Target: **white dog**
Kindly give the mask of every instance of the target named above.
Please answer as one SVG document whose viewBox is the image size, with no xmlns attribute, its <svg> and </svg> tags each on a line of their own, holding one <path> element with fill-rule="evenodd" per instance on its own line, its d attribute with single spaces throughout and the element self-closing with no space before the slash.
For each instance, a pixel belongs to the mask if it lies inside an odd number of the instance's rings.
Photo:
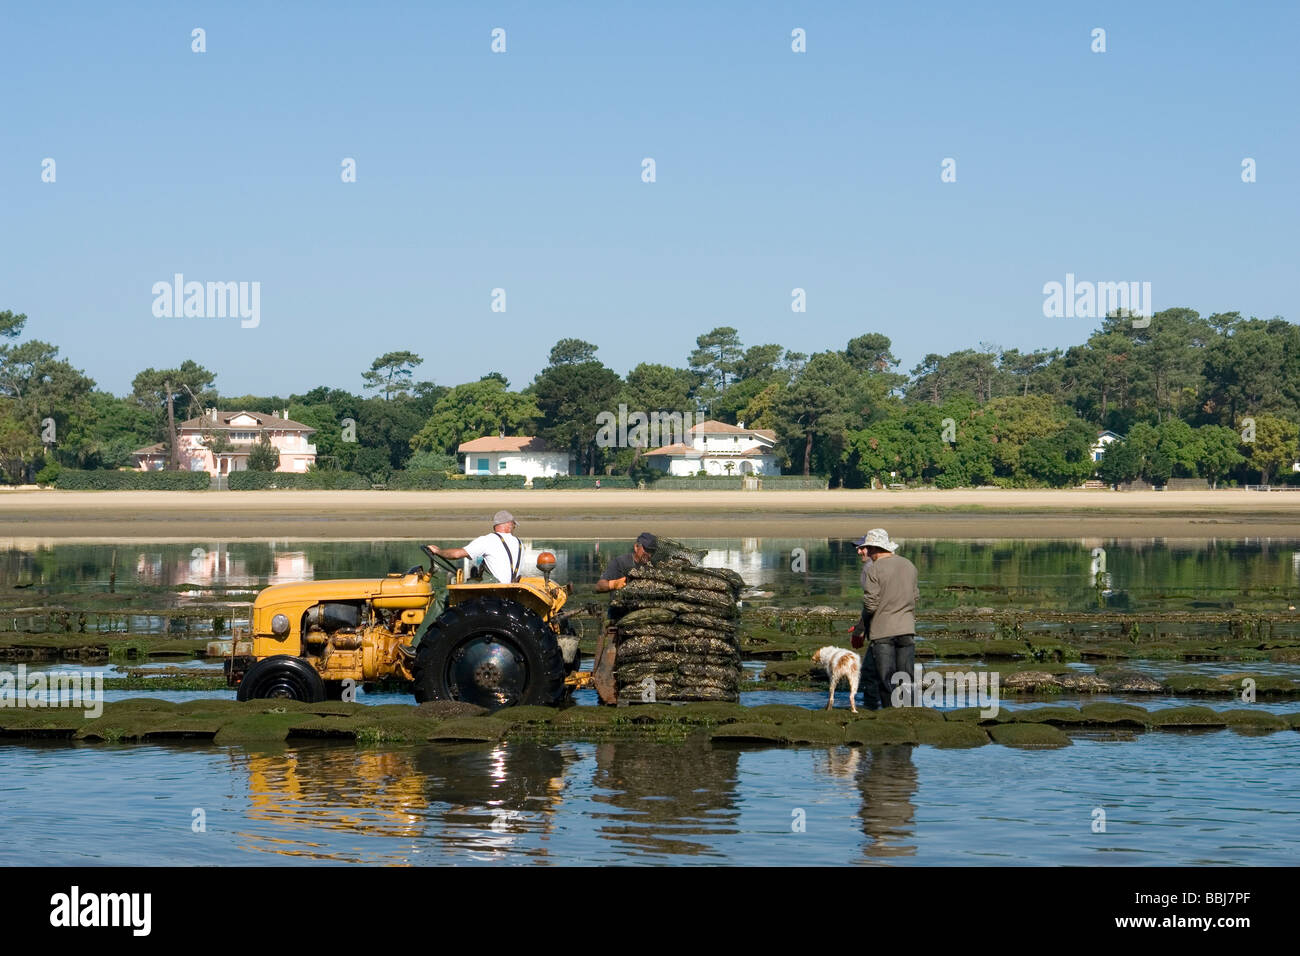
<svg viewBox="0 0 1300 956">
<path fill-rule="evenodd" d="M 826 710 L 833 709 L 834 696 L 841 679 L 848 679 L 850 694 L 850 707 L 852 712 L 856 714 L 855 698 L 860 680 L 861 658 L 851 650 L 830 646 L 819 648 L 812 656 L 812 663 L 821 663 L 825 668 L 830 682 L 830 694 Z"/>
</svg>

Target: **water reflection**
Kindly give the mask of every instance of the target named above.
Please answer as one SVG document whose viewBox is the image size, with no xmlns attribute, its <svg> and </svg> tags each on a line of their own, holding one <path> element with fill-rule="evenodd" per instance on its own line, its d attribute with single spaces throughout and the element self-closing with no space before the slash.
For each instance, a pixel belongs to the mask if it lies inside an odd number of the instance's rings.
<svg viewBox="0 0 1300 956">
<path fill-rule="evenodd" d="M 238 834 L 243 849 L 295 857 L 344 862 L 406 862 L 424 829 L 425 800 L 422 779 L 416 774 L 409 752 L 322 746 L 253 753 L 234 748 L 230 752 L 232 768 L 246 774 L 248 799 L 247 820 L 272 824 L 274 829 L 244 830 Z M 397 843 L 382 853 L 349 853 L 320 841 L 320 830 L 397 839 Z"/>
<path fill-rule="evenodd" d="M 596 767 L 593 783 L 597 790 L 591 799 L 611 810 L 593 812 L 599 834 L 633 857 L 651 855 L 725 857 L 715 837 L 738 833 L 739 812 L 736 805 L 737 768 L 741 752 L 691 744 L 669 745 L 646 742 L 626 741 L 601 743 L 596 748 Z"/>
<path fill-rule="evenodd" d="M 563 837 L 556 834 L 557 813 L 566 799 L 566 782 L 572 765 L 580 758 L 579 748 L 572 745 L 549 746 L 523 743 L 483 747 L 479 745 L 431 745 L 415 751 L 414 770 L 419 774 L 429 808 L 425 840 L 433 842 L 432 854 L 454 860 L 467 853 L 471 860 L 488 861 L 516 852 L 538 863 L 553 856 L 562 857 Z M 424 864 L 442 862 L 436 859 L 423 859 Z"/>
<path fill-rule="evenodd" d="M 1157 610 L 1225 609 L 1287 611 L 1297 573 L 1296 542 L 1292 539 L 1203 540 L 1082 538 L 1053 540 L 911 539 L 903 542 L 903 552 L 918 566 L 923 608 L 934 610 L 977 606 L 1093 610 L 1099 606 Z M 194 599 L 174 592 L 184 585 L 245 590 L 285 581 L 381 575 L 404 570 L 422 559 L 410 541 L 328 542 L 193 542 L 186 544 L 59 544 L 37 547 L 23 540 L 0 552 L 0 590 L 36 588 L 13 598 L 48 600 L 60 594 L 153 591 L 150 601 L 186 603 Z M 687 541 L 705 552 L 704 564 L 737 570 L 751 585 L 771 594 L 757 602 L 781 604 L 852 604 L 860 593 L 859 564 L 848 539 L 718 538 Z M 557 555 L 556 576 L 586 595 L 612 557 L 631 547 L 627 539 L 586 540 L 529 538 L 525 542 L 530 554 L 546 548 Z"/>
<path fill-rule="evenodd" d="M 917 790 L 917 771 L 913 761 L 913 745 L 900 744 L 880 747 L 861 748 L 857 780 L 861 795 L 860 817 L 865 838 L 863 853 L 867 858 L 911 857 L 918 852 L 914 842 L 915 806 L 912 802 Z"/>
</svg>

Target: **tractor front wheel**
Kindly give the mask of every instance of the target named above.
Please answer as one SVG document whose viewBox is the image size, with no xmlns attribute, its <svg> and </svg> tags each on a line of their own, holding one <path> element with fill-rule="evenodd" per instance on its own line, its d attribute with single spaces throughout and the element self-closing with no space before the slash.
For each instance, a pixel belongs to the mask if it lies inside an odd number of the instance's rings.
<svg viewBox="0 0 1300 956">
<path fill-rule="evenodd" d="M 237 699 L 241 701 L 271 698 L 289 699 L 315 703 L 325 701 L 325 686 L 318 672 L 308 663 L 300 658 L 287 655 L 275 655 L 264 659 L 252 665 L 244 675 L 237 689 Z"/>
<path fill-rule="evenodd" d="M 516 705 L 559 705 L 566 695 L 564 658 L 554 631 L 535 613 L 517 603 L 490 596 L 450 607 L 432 623 L 417 647 L 413 690 L 417 702 L 452 700 L 474 704 L 493 710 Z"/>
</svg>

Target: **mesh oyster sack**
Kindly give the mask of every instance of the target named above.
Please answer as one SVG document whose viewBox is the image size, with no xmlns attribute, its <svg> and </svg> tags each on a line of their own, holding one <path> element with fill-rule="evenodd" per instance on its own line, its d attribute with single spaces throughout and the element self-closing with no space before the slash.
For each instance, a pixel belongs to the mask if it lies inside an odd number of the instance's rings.
<svg viewBox="0 0 1300 956">
<path fill-rule="evenodd" d="M 661 538 L 651 561 L 628 572 L 627 585 L 616 593 L 610 607 L 616 630 L 615 680 L 619 701 L 738 701 L 743 670 L 738 641 L 739 597 L 746 582 L 730 569 L 706 568 L 698 563 L 704 552 Z"/>
</svg>

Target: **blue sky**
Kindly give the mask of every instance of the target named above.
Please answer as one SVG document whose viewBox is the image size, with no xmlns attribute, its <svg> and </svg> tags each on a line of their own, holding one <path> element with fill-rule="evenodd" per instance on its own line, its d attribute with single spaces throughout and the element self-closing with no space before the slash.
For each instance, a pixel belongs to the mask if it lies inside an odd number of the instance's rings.
<svg viewBox="0 0 1300 956">
<path fill-rule="evenodd" d="M 715 4 L 343 4 L 299 3 L 6 5 L 0 20 L 0 306 L 29 314 L 28 335 L 51 341 L 106 389 L 124 394 L 137 370 L 195 360 L 215 371 L 223 394 L 285 394 L 325 384 L 361 391 L 360 373 L 381 352 L 409 348 L 426 358 L 416 377 L 451 385 L 497 370 L 525 386 L 560 336 L 585 337 L 620 374 L 643 360 L 682 365 L 700 332 L 735 325 L 747 345 L 773 341 L 806 353 L 836 347 L 866 330 L 890 334 L 905 371 L 927 354 L 992 343 L 1025 349 L 1082 342 L 1096 321 L 1043 318 L 1043 283 L 1066 278 L 1151 281 L 1155 306 L 1297 318 L 1300 137 L 1296 106 L 1300 5 L 1291 3 Z M 189 280 L 261 282 L 260 326 L 242 329 L 237 319 L 155 318 L 151 286 L 180 272 Z M 957 183 L 939 181 L 943 158 L 957 160 Z M 806 289 L 808 312 L 791 313 L 792 288 Z M 357 183 L 340 182 L 343 158 L 357 160 Z M 1242 158 L 1256 159 L 1258 182 L 1241 182 Z M 494 27 L 506 29 L 507 53 L 490 52 Z M 506 289 L 507 312 L 490 311 L 492 288 Z M 657 182 L 641 182 L 642 158 L 655 158 Z M 205 29 L 207 53 L 191 52 L 192 28 Z M 790 51 L 793 28 L 806 30 L 807 53 Z M 1091 52 L 1093 28 L 1106 29 L 1106 53 Z M 56 160 L 56 182 L 41 182 L 43 158 Z"/>
</svg>

